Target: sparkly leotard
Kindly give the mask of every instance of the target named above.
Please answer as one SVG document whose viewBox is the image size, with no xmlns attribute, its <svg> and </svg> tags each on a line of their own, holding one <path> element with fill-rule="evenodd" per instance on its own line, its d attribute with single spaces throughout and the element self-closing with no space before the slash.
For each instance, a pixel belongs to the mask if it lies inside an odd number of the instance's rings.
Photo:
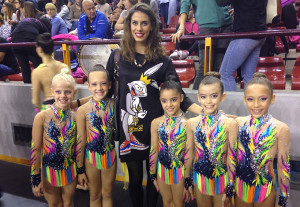
<svg viewBox="0 0 300 207">
<path fill-rule="evenodd" d="M 111 105 L 109 99 L 103 101 L 97 102 L 90 98 L 90 102 L 93 107 L 88 109 L 85 115 L 88 122 L 87 127 L 87 136 L 85 152 L 85 156 L 92 165 L 98 169 L 106 169 L 113 165 L 115 158 L 115 149 L 113 136 L 114 130 L 114 109 Z M 99 115 L 99 112 L 104 112 L 103 116 Z"/>
<path fill-rule="evenodd" d="M 53 114 L 49 119 L 49 122 L 44 122 L 44 129 L 43 134 L 44 138 L 42 154 L 42 165 L 44 176 L 51 185 L 58 187 L 64 186 L 72 182 L 77 175 L 76 168 L 76 161 L 75 163 L 76 156 L 75 152 L 76 132 L 76 123 L 74 118 L 73 118 L 71 109 L 64 111 L 60 110 L 56 108 L 55 103 L 51 107 Z M 34 142 L 32 142 L 31 161 L 31 175 L 34 176 L 34 172 L 36 168 L 39 168 L 40 164 L 35 162 L 37 157 L 38 156 Z"/>
<path fill-rule="evenodd" d="M 219 112 L 214 115 L 201 115 L 201 120 L 197 123 L 195 122 L 194 142 L 195 144 L 195 157 L 193 165 L 193 176 L 194 182 L 198 188 L 201 193 L 207 195 L 218 195 L 224 192 L 229 182 L 228 178 L 228 174 L 226 162 L 227 156 L 228 137 L 227 137 L 225 121 L 228 118 Z"/>
<path fill-rule="evenodd" d="M 249 116 L 239 122 L 238 147 L 238 152 L 236 172 L 236 179 L 235 188 L 238 197 L 244 201 L 250 203 L 263 201 L 270 195 L 272 187 L 276 184 L 273 167 L 273 160 L 276 153 L 270 154 L 270 150 L 274 147 L 277 149 L 278 142 L 277 138 L 278 128 L 271 115 L 267 114 L 259 118 L 256 118 Z M 285 199 L 287 197 L 288 185 L 281 182 L 284 178 L 289 180 L 289 159 L 288 150 L 282 154 L 281 151 L 278 155 L 278 162 L 282 162 L 277 170 L 284 172 L 279 175 L 281 194 Z"/>
<path fill-rule="evenodd" d="M 167 184 L 171 185 L 176 184 L 184 177 L 184 159 L 186 139 L 186 132 L 185 121 L 183 115 L 176 117 L 166 117 L 165 122 L 161 123 L 158 128 L 159 142 L 159 148 L 157 166 L 157 173 L 161 180 Z M 150 153 L 150 161 L 151 159 L 151 151 Z"/>
</svg>

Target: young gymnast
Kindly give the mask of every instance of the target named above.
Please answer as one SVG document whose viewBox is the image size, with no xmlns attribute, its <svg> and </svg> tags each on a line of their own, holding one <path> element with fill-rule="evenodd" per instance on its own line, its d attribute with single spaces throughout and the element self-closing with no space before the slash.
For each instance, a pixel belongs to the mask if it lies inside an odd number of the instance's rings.
<svg viewBox="0 0 300 207">
<path fill-rule="evenodd" d="M 290 134 L 289 127 L 285 124 L 272 117 L 268 112 L 270 105 L 274 103 L 275 97 L 272 84 L 263 73 L 255 73 L 250 81 L 246 84 L 244 95 L 244 101 L 250 113 L 249 116 L 237 118 L 239 129 L 238 138 L 238 142 L 235 191 L 236 191 L 236 207 L 275 207 L 276 193 L 275 188 L 276 184 L 273 166 L 273 161 L 277 152 L 278 185 L 280 189 L 280 193 L 278 205 L 284 207 L 286 206 L 288 194 L 290 177 L 289 151 L 290 147 Z"/>
<path fill-rule="evenodd" d="M 51 91 L 55 101 L 50 108 L 37 114 L 33 122 L 31 156 L 31 174 L 32 190 L 35 196 L 44 196 L 50 207 L 69 207 L 73 206 L 73 198 L 77 182 L 76 155 L 76 128 L 75 117 L 70 107 L 73 98 L 77 91 L 75 87 L 75 81 L 69 73 L 69 69 L 62 69 L 61 73 L 55 75 L 52 81 Z M 42 152 L 42 159 L 41 156 L 41 150 Z"/>
<path fill-rule="evenodd" d="M 78 132 L 77 160 L 80 171 L 78 177 L 79 185 L 84 186 L 88 185 L 90 192 L 90 207 L 101 206 L 101 195 L 102 197 L 103 206 L 108 207 L 108 206 L 113 207 L 112 190 L 116 174 L 116 156 L 113 136 L 115 127 L 114 124 L 114 100 L 106 97 L 108 92 L 111 87 L 111 84 L 107 70 L 101 65 L 95 65 L 88 75 L 88 87 L 92 94 L 90 101 L 78 108 L 76 117 Z"/>
<path fill-rule="evenodd" d="M 160 101 L 165 114 L 153 120 L 151 124 L 151 147 L 149 159 L 150 159 L 150 177 L 158 192 L 159 189 L 162 198 L 164 207 L 169 207 L 174 206 L 179 207 L 184 206 L 184 201 L 183 197 L 184 189 L 184 160 L 186 141 L 186 120 L 183 113 L 180 110 L 180 104 L 183 100 L 182 90 L 180 84 L 172 79 L 174 77 L 170 76 L 168 81 L 164 82 L 160 90 Z"/>
<path fill-rule="evenodd" d="M 187 151 L 185 159 L 185 175 L 187 182 L 186 183 L 186 187 L 192 195 L 192 186 L 187 184 L 192 182 L 190 176 L 192 170 L 193 178 L 195 186 L 197 205 L 199 207 L 222 207 L 222 197 L 224 197 L 226 192 L 226 206 L 230 206 L 233 194 L 233 190 L 235 173 L 235 168 L 234 161 L 236 153 L 235 153 L 238 128 L 235 120 L 227 117 L 219 111 L 219 104 L 224 101 L 225 97 L 223 84 L 220 80 L 220 75 L 216 72 L 212 72 L 206 74 L 199 86 L 198 93 L 198 101 L 203 109 L 200 115 L 187 121 Z"/>
</svg>

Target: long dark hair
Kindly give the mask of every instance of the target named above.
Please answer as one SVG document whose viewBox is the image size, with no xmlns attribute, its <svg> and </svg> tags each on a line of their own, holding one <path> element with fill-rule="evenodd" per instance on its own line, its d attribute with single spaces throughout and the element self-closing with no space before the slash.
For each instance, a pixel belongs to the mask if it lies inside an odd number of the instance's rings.
<svg viewBox="0 0 300 207">
<path fill-rule="evenodd" d="M 135 40 L 131 32 L 131 20 L 132 16 L 135 12 L 139 11 L 146 14 L 149 17 L 152 28 L 152 29 L 149 34 L 147 41 L 147 47 L 145 52 L 145 56 L 147 61 L 154 61 L 156 62 L 164 56 L 165 56 L 165 52 L 164 49 L 161 44 L 161 37 L 159 33 L 159 25 L 155 15 L 151 8 L 147 4 L 143 3 L 138 3 L 129 10 L 126 17 L 124 21 L 124 34 L 121 41 L 121 46 L 122 50 L 121 51 L 123 59 L 129 62 L 133 63 L 135 58 Z"/>
</svg>

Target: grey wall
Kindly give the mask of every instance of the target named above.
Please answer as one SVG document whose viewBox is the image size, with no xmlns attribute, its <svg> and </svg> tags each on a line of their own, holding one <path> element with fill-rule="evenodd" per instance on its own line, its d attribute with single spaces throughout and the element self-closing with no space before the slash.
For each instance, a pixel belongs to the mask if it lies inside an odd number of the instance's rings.
<svg viewBox="0 0 300 207">
<path fill-rule="evenodd" d="M 11 123 L 15 123 L 31 125 L 32 124 L 35 113 L 32 107 L 31 100 L 31 84 L 0 83 L 0 154 L 15 157 L 30 159 L 30 148 L 13 144 L 13 137 Z M 277 93 L 275 104 L 270 107 L 270 112 L 273 116 L 289 125 L 291 132 L 291 155 L 293 160 L 300 160 L 300 139 L 299 141 L 300 134 L 299 130 L 300 122 L 299 116 L 300 110 L 300 93 Z M 239 115 L 243 116 L 248 114 L 247 110 L 243 102 L 243 93 L 239 92 L 232 92 L 227 94 L 225 101 L 221 106 L 225 113 Z M 78 85 L 78 97 L 84 97 L 90 95 L 90 94 L 86 86 Z M 197 102 L 196 92 L 191 90 L 185 90 L 187 95 L 193 100 Z M 120 166 L 117 174 L 121 174 Z M 193 115 L 188 114 L 189 117 Z"/>
</svg>

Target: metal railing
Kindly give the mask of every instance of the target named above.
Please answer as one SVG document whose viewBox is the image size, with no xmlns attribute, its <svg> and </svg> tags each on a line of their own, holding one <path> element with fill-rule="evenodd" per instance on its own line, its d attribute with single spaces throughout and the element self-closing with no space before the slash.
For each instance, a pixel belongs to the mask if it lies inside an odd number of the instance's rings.
<svg viewBox="0 0 300 207">
<path fill-rule="evenodd" d="M 211 71 L 211 39 L 217 39 L 240 38 L 261 38 L 271 36 L 285 36 L 300 35 L 300 29 L 287 29 L 283 30 L 274 28 L 274 29 L 270 30 L 250 32 L 228 33 L 207 34 L 199 35 L 186 35 L 181 37 L 181 41 L 194 41 L 204 39 L 208 39 L 204 42 L 206 42 L 205 48 L 206 55 L 209 54 L 209 58 L 204 57 L 205 63 L 204 71 L 206 74 L 207 66 L 206 60 L 209 59 L 209 66 L 208 70 Z M 69 40 L 61 41 L 55 41 L 55 45 L 62 45 L 63 51 L 64 63 L 70 67 L 70 62 L 69 45 L 90 45 L 113 44 L 118 44 L 120 41 L 120 39 L 107 39 L 105 40 L 79 40 L 73 41 Z M 37 44 L 34 42 L 23 42 L 21 43 L 0 43 L 0 47 L 23 47 L 34 46 Z M 169 37 L 162 37 L 162 42 L 170 42 L 173 40 Z M 207 53 L 207 47 L 210 50 Z"/>
</svg>

